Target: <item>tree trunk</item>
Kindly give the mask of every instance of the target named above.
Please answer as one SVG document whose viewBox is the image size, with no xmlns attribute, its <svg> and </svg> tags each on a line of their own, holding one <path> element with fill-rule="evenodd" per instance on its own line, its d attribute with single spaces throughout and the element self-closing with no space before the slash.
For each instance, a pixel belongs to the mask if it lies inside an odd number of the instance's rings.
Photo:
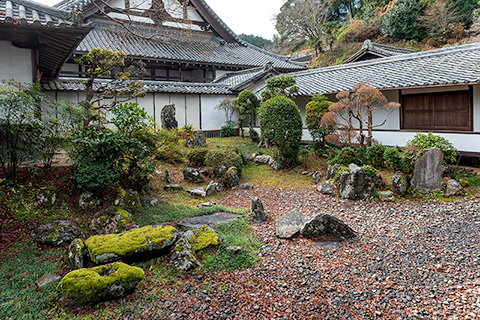
<svg viewBox="0 0 480 320">
<path fill-rule="evenodd" d="M 368 132 L 367 135 L 367 146 L 371 146 L 372 144 L 372 137 L 373 119 L 373 115 L 372 108 L 371 106 L 367 108 L 367 120 L 368 118 L 367 127 Z"/>
</svg>

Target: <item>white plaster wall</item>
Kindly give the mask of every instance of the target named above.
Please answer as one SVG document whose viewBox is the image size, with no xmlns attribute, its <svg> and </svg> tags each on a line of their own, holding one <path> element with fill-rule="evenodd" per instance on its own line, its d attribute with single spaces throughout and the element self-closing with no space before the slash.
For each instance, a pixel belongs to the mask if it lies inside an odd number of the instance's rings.
<svg viewBox="0 0 480 320">
<path fill-rule="evenodd" d="M 216 95 L 201 95 L 202 107 L 202 130 L 216 130 L 220 128 L 225 125 L 225 116 L 224 112 L 215 108 L 215 107 L 219 105 L 222 100 L 226 98 L 226 96 Z M 230 96 L 229 98 L 233 100 L 236 99 L 236 96 Z M 235 115 L 232 120 L 237 121 L 238 119 Z"/>
<path fill-rule="evenodd" d="M 187 111 L 186 115 L 187 123 L 193 125 L 194 128 L 199 129 L 200 127 L 200 99 L 201 99 L 199 95 L 188 95 L 186 96 L 187 100 Z"/>
<path fill-rule="evenodd" d="M 477 85 L 473 86 L 473 124 L 474 132 L 480 132 L 480 85 Z"/>
<path fill-rule="evenodd" d="M 32 56 L 31 49 L 24 49 L 18 48 L 14 46 L 8 41 L 0 41 L 0 80 L 8 80 L 13 79 L 16 81 L 21 82 L 32 83 L 33 79 Z"/>
</svg>

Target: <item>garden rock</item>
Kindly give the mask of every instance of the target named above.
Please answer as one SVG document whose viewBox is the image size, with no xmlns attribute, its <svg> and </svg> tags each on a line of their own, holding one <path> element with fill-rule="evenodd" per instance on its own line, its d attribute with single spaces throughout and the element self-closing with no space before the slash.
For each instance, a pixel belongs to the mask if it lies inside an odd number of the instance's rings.
<svg viewBox="0 0 480 320">
<path fill-rule="evenodd" d="M 392 178 L 392 186 L 395 190 L 396 192 L 402 196 L 405 194 L 408 188 L 408 182 L 407 178 L 405 174 L 401 172 L 395 172 Z"/>
<path fill-rule="evenodd" d="M 249 161 L 253 161 L 255 159 L 256 155 L 255 153 L 253 154 L 248 154 L 244 155 L 245 160 Z"/>
<path fill-rule="evenodd" d="M 217 193 L 218 192 L 219 184 L 220 183 L 215 182 L 211 182 L 207 187 L 205 192 L 206 194 L 206 196 L 211 196 Z"/>
<path fill-rule="evenodd" d="M 271 156 L 267 155 L 257 155 L 254 159 L 254 163 L 259 164 L 268 164 L 274 159 Z"/>
<path fill-rule="evenodd" d="M 270 167 L 271 167 L 275 170 L 278 171 L 283 170 L 283 166 L 278 162 L 275 160 L 274 160 L 269 163 Z"/>
<path fill-rule="evenodd" d="M 36 198 L 37 202 L 40 204 L 44 204 L 48 206 L 52 206 L 55 204 L 57 193 L 57 189 L 54 187 L 42 187 L 37 191 Z"/>
<path fill-rule="evenodd" d="M 342 173 L 339 182 L 338 187 L 341 198 L 345 199 L 354 200 L 362 200 L 368 197 L 372 196 L 375 186 L 371 178 L 366 175 L 363 169 L 354 164 L 350 164 L 349 171 Z"/>
<path fill-rule="evenodd" d="M 276 234 L 278 238 L 289 239 L 297 237 L 300 235 L 300 232 L 304 225 L 312 219 L 300 213 L 296 212 L 293 212 L 275 220 L 275 226 Z"/>
<path fill-rule="evenodd" d="M 267 221 L 267 219 L 262 202 L 261 201 L 258 197 L 253 197 L 251 201 L 251 216 L 254 222 L 263 222 Z"/>
<path fill-rule="evenodd" d="M 313 173 L 312 178 L 313 183 L 316 184 L 320 183 L 320 182 L 323 177 L 323 173 L 319 171 L 317 171 Z"/>
<path fill-rule="evenodd" d="M 60 303 L 65 306 L 77 307 L 101 301 L 122 298 L 134 291 L 136 286 L 144 277 L 144 271 L 137 267 L 133 267 L 121 262 L 113 263 L 92 268 L 75 270 L 67 274 L 59 284 L 57 289 L 60 295 Z"/>
<path fill-rule="evenodd" d="M 83 210 L 93 210 L 99 206 L 100 204 L 100 200 L 92 193 L 88 191 L 84 191 L 80 196 L 78 202 L 79 208 Z"/>
<path fill-rule="evenodd" d="M 75 225 L 71 221 L 65 220 L 57 220 L 52 223 L 42 225 L 32 231 L 32 236 L 34 240 L 42 244 L 53 246 L 61 246 L 70 242 L 81 234 L 81 230 Z"/>
<path fill-rule="evenodd" d="M 230 167 L 227 171 L 224 178 L 224 183 L 225 187 L 229 188 L 234 187 L 239 185 L 239 178 L 238 176 L 236 167 Z"/>
<path fill-rule="evenodd" d="M 214 177 L 218 179 L 223 179 L 227 171 L 227 167 L 223 166 L 218 167 L 214 168 L 213 173 L 214 171 Z"/>
<path fill-rule="evenodd" d="M 137 224 L 133 222 L 131 214 L 127 211 L 122 209 L 109 209 L 109 210 L 97 212 L 94 216 L 90 223 L 89 227 L 91 231 L 94 235 L 106 234 L 110 234 L 121 233 L 131 229 L 138 228 Z"/>
<path fill-rule="evenodd" d="M 205 176 L 197 169 L 188 167 L 183 170 L 184 180 L 189 182 L 196 183 L 201 183 L 205 182 Z"/>
<path fill-rule="evenodd" d="M 243 190 L 253 190 L 255 188 L 253 184 L 249 183 L 247 183 L 240 185 L 240 187 L 239 188 Z"/>
<path fill-rule="evenodd" d="M 463 190 L 464 189 L 460 183 L 454 179 L 450 179 L 447 183 L 445 195 L 447 197 L 459 195 Z"/>
<path fill-rule="evenodd" d="M 306 238 L 316 239 L 317 238 L 335 238 L 341 240 L 352 238 L 356 236 L 355 232 L 347 225 L 340 220 L 330 215 L 326 214 L 318 214 L 310 221 L 305 224 L 301 231 L 301 235 Z"/>
<path fill-rule="evenodd" d="M 45 274 L 35 281 L 35 285 L 38 289 L 42 289 L 47 286 L 56 284 L 62 280 L 63 279 L 59 276 L 55 274 L 51 273 L 47 274 Z"/>
<path fill-rule="evenodd" d="M 147 226 L 141 228 L 129 230 L 121 234 L 113 234 L 92 236 L 85 241 L 85 245 L 92 261 L 97 264 L 103 264 L 129 258 L 134 258 L 141 255 L 156 255 L 168 250 L 175 242 L 178 236 L 178 230 L 172 226 L 157 224 L 159 225 Z"/>
<path fill-rule="evenodd" d="M 201 228 L 186 231 L 180 240 L 176 244 L 170 256 L 170 262 L 175 265 L 178 269 L 186 271 L 195 266 L 200 264 L 195 257 L 194 253 L 210 246 L 215 246 L 219 244 L 218 232 L 212 228 L 204 224 Z"/>
<path fill-rule="evenodd" d="M 187 138 L 186 141 L 186 147 L 191 148 L 206 148 L 207 146 L 205 137 L 203 131 L 199 130 L 197 130 L 192 132 L 192 137 Z"/>
<path fill-rule="evenodd" d="M 74 239 L 70 244 L 67 250 L 65 251 L 64 260 L 70 270 L 75 270 L 79 269 L 84 268 L 84 258 L 87 252 L 84 243 L 81 239 Z"/>
<path fill-rule="evenodd" d="M 395 196 L 393 192 L 391 191 L 378 191 L 377 193 L 380 201 L 389 202 L 394 202 L 395 200 Z"/>
<path fill-rule="evenodd" d="M 335 189 L 333 180 L 328 180 L 322 184 L 319 187 L 318 185 L 317 191 L 318 191 L 323 194 L 330 195 L 330 196 L 334 194 L 335 193 Z"/>
<path fill-rule="evenodd" d="M 197 188 L 193 188 L 187 189 L 187 192 L 191 195 L 197 197 L 205 197 L 206 195 L 206 193 L 203 187 L 195 187 Z"/>
<path fill-rule="evenodd" d="M 183 190 L 183 186 L 175 184 L 176 185 L 170 185 L 164 186 L 164 190 L 167 191 L 181 191 Z"/>
<path fill-rule="evenodd" d="M 333 165 L 329 165 L 327 170 L 327 174 L 326 178 L 327 180 L 334 179 L 335 176 L 337 172 L 341 166 L 341 164 L 335 164 Z"/>
<path fill-rule="evenodd" d="M 158 199 L 154 198 L 150 198 L 140 197 L 140 202 L 143 208 L 144 207 L 151 207 L 149 208 L 156 207 L 158 204 Z"/>
<path fill-rule="evenodd" d="M 415 169 L 411 183 L 413 191 L 425 194 L 440 191 L 444 185 L 442 164 L 443 160 L 443 152 L 436 148 L 431 148 L 424 153 L 415 163 Z"/>
<path fill-rule="evenodd" d="M 167 168 L 165 171 L 164 179 L 165 183 L 170 184 L 172 183 L 171 176 L 170 177 L 170 172 Z"/>
<path fill-rule="evenodd" d="M 117 193 L 117 197 L 114 203 L 117 207 L 123 208 L 131 213 L 137 213 L 141 212 L 142 208 L 142 205 L 137 191 L 129 190 L 127 193 L 124 189 L 119 189 Z"/>
<path fill-rule="evenodd" d="M 169 130 L 178 127 L 178 123 L 176 119 L 176 111 L 175 104 L 168 104 L 163 107 L 161 113 L 161 118 L 162 128 Z"/>
<path fill-rule="evenodd" d="M 238 253 L 244 251 L 244 248 L 240 246 L 227 246 L 229 247 L 225 247 L 225 249 L 226 251 L 234 253 Z"/>
<path fill-rule="evenodd" d="M 214 202 L 205 202 L 203 203 L 202 203 L 196 206 L 199 208 L 199 209 L 211 207 L 216 205 L 216 203 Z"/>
<path fill-rule="evenodd" d="M 184 219 L 177 223 L 178 226 L 188 228 L 200 228 L 205 225 L 212 226 L 234 220 L 242 217 L 243 216 L 231 213 L 223 212 L 218 212 L 213 214 L 204 216 L 200 216 Z"/>
</svg>

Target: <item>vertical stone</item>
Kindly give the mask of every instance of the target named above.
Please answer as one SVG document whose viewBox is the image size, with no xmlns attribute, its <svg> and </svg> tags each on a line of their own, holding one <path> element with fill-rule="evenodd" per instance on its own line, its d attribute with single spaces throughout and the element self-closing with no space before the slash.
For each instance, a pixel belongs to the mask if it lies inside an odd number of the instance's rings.
<svg viewBox="0 0 480 320">
<path fill-rule="evenodd" d="M 251 215 L 254 222 L 263 222 L 267 221 L 267 219 L 262 202 L 261 201 L 258 197 L 253 197 L 251 201 Z"/>
<path fill-rule="evenodd" d="M 178 127 L 178 123 L 176 119 L 176 113 L 175 104 L 168 104 L 163 107 L 161 113 L 161 118 L 162 128 L 169 130 Z"/>
<path fill-rule="evenodd" d="M 442 190 L 444 184 L 443 177 L 443 170 L 442 166 L 443 158 L 443 152 L 435 147 L 428 150 L 416 161 L 414 174 L 411 183 L 413 191 L 423 193 L 430 193 Z"/>
</svg>

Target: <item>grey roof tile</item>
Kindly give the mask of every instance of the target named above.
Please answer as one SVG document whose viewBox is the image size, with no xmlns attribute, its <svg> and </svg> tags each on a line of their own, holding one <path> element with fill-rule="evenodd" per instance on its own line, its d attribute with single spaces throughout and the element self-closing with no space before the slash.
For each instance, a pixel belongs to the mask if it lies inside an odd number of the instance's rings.
<svg viewBox="0 0 480 320">
<path fill-rule="evenodd" d="M 82 23 L 80 15 L 80 21 L 73 21 L 75 16 L 70 14 L 70 12 L 61 9 L 49 7 L 32 1 L 22 0 L 0 0 L 0 24 L 23 25 L 28 25 L 42 27 L 69 28 L 75 28 Z"/>
<path fill-rule="evenodd" d="M 212 94 L 227 95 L 232 93 L 228 86 L 220 84 L 204 83 L 169 82 L 163 81 L 142 81 L 144 85 L 144 90 L 148 92 L 169 93 L 196 94 Z M 86 87 L 84 83 L 86 79 L 78 78 L 72 78 L 58 77 L 57 79 L 43 82 L 42 84 L 42 88 L 47 91 L 84 91 Z M 98 89 L 100 85 L 104 85 L 111 80 L 97 80 L 94 88 Z M 111 90 L 114 87 L 110 87 Z"/>
<path fill-rule="evenodd" d="M 290 73 L 295 78 L 300 89 L 299 95 L 309 95 L 321 93 L 334 93 L 351 89 L 355 83 L 362 81 L 378 89 L 388 89 L 430 86 L 475 83 L 480 83 L 480 43 L 471 44 L 400 55 L 322 68 Z M 264 84 L 255 90 L 257 94 L 263 90 Z"/>
</svg>

